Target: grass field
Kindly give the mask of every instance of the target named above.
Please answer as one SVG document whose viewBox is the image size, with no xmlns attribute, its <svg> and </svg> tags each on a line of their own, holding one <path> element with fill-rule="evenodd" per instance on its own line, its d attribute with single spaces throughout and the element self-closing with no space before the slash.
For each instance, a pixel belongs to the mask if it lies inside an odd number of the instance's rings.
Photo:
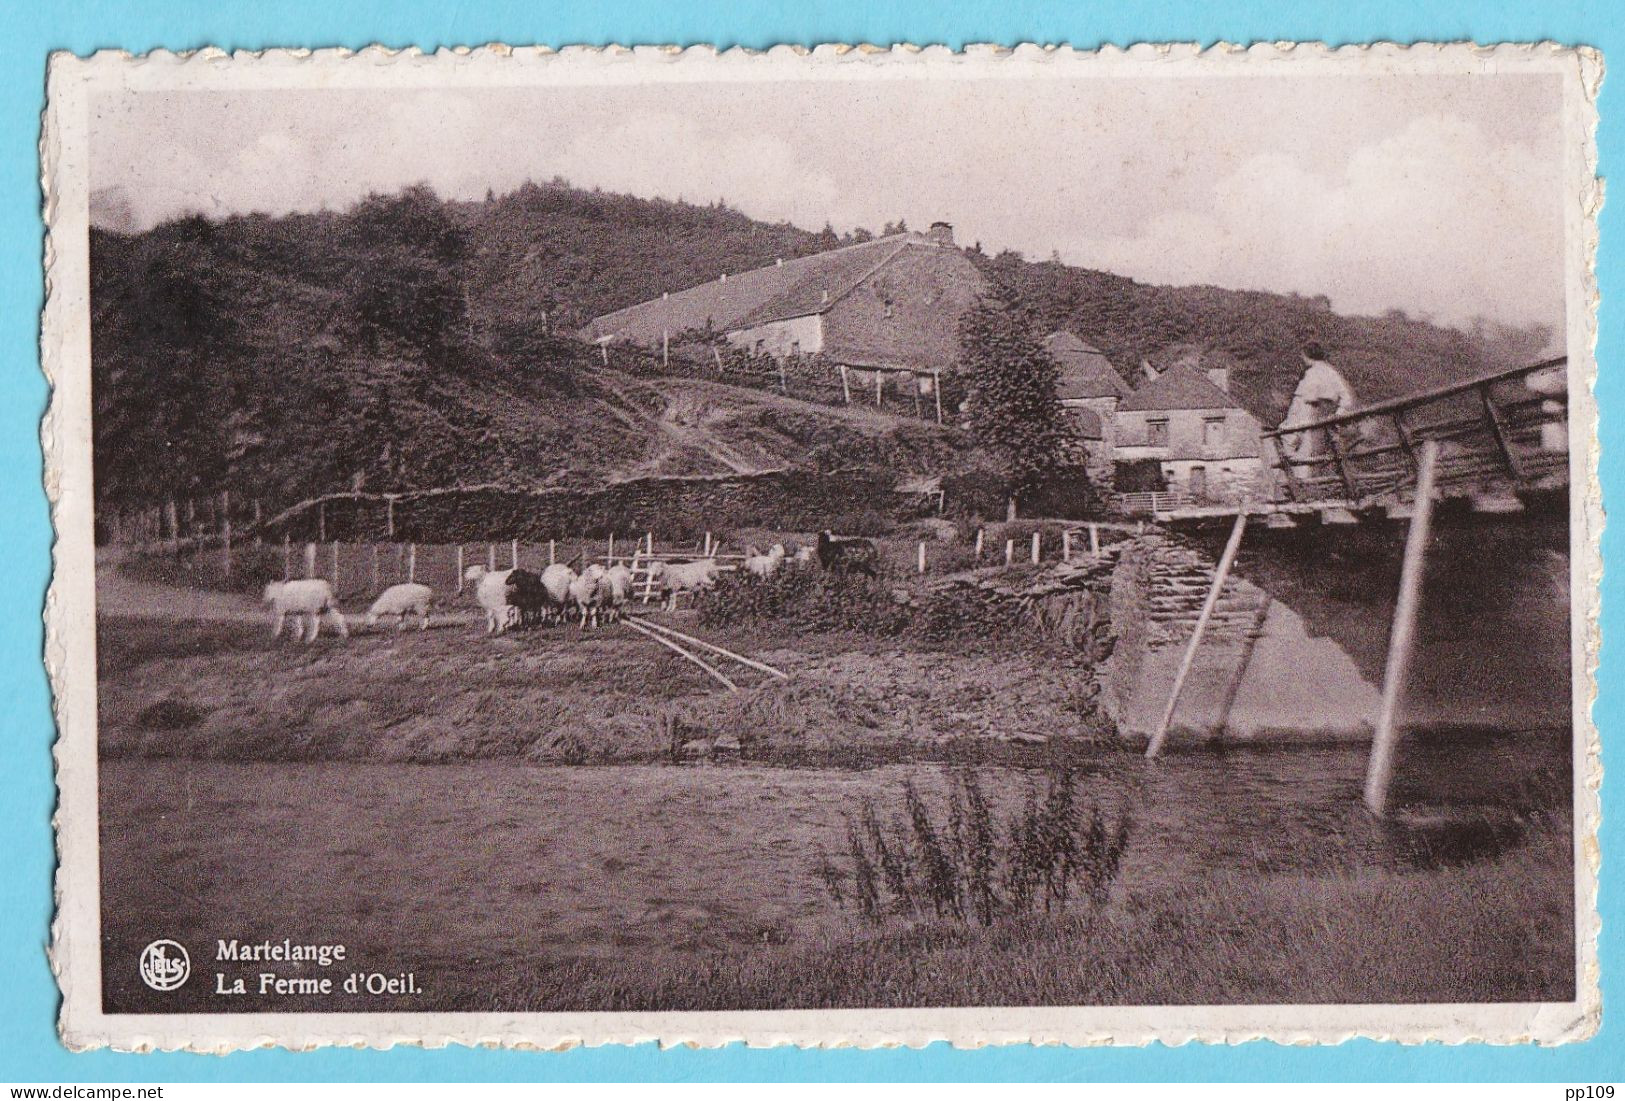
<svg viewBox="0 0 1625 1101">
<path fill-rule="evenodd" d="M 1358 807 L 1363 752 L 1339 745 L 1174 754 L 1157 764 L 1102 737 L 1085 719 L 1080 687 L 1088 671 L 1046 653 L 968 637 L 935 646 L 857 633 L 804 635 L 769 624 L 703 630 L 708 637 L 791 671 L 789 683 L 750 679 L 740 694 L 719 693 L 698 669 L 624 629 L 551 629 L 488 640 L 465 618 L 419 633 L 363 632 L 347 641 L 276 641 L 248 604 L 217 595 L 212 620 L 105 614 L 99 621 L 104 987 L 108 1009 L 634 1009 L 1064 1003 L 1565 1000 L 1575 987 L 1568 733 L 1560 729 L 1458 739 L 1407 738 L 1393 800 L 1433 824 L 1375 823 Z M 1017 807 L 1048 767 L 1077 769 L 1082 799 L 1134 820 L 1120 875 L 1105 902 L 998 920 L 991 927 L 889 918 L 874 926 L 834 901 L 818 872 L 866 806 L 895 821 L 905 782 L 940 801 L 948 764 L 975 768 L 999 814 Z M 179 939 L 210 978 L 216 939 L 341 941 L 361 968 L 417 974 L 422 995 L 273 1005 L 211 996 L 209 979 L 161 997 L 141 986 L 133 961 L 156 936 Z M 739 740 L 739 754 L 697 765 L 673 743 L 671 716 L 682 741 Z"/>
</svg>

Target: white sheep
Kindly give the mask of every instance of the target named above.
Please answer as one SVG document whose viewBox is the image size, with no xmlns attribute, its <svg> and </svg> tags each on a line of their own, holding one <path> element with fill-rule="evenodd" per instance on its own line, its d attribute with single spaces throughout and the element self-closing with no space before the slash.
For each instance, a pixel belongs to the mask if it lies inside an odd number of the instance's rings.
<svg viewBox="0 0 1625 1101">
<path fill-rule="evenodd" d="M 475 582 L 475 599 L 486 613 L 486 635 L 501 634 L 517 620 L 518 609 L 508 602 L 508 578 L 512 570 L 491 571 L 479 563 L 466 568 L 464 575 L 465 580 Z"/>
<path fill-rule="evenodd" d="M 775 543 L 766 555 L 756 553 L 754 548 L 749 548 L 744 564 L 746 571 L 751 575 L 761 580 L 767 580 L 775 574 L 786 557 L 786 550 L 782 543 Z"/>
<path fill-rule="evenodd" d="M 581 626 L 586 627 L 590 618 L 594 627 L 598 626 L 600 605 L 604 596 L 602 581 L 608 572 L 602 564 L 593 563 L 584 567 L 581 573 L 573 579 L 569 587 L 569 599 L 579 613 Z"/>
<path fill-rule="evenodd" d="M 308 617 L 309 626 L 305 636 L 305 642 L 313 642 L 319 635 L 321 614 L 327 613 L 332 615 L 336 631 L 342 637 L 348 637 L 347 623 L 336 603 L 330 583 L 324 579 L 302 579 L 287 581 L 272 581 L 266 585 L 263 594 L 263 601 L 271 606 L 275 615 L 273 637 L 280 637 L 286 616 L 296 616 L 296 629 Z"/>
<path fill-rule="evenodd" d="M 606 595 L 610 621 L 619 620 L 624 614 L 625 606 L 630 596 L 634 578 L 632 570 L 623 564 L 617 564 L 607 570 L 600 584 L 600 590 Z"/>
<path fill-rule="evenodd" d="M 719 571 L 716 559 L 707 558 L 679 564 L 656 563 L 653 572 L 666 598 L 667 611 L 675 611 L 680 593 L 695 592 L 710 588 L 715 584 Z"/>
<path fill-rule="evenodd" d="M 792 561 L 798 566 L 809 566 L 815 560 L 816 554 L 816 548 L 811 545 L 804 545 L 797 550 L 794 555 Z"/>
<path fill-rule="evenodd" d="M 577 574 L 570 566 L 558 563 L 545 567 L 540 576 L 541 583 L 547 593 L 552 606 L 551 614 L 561 622 L 567 617 L 570 608 L 572 584 L 577 580 Z"/>
<path fill-rule="evenodd" d="M 386 588 L 373 602 L 367 614 L 367 624 L 374 627 L 380 618 L 386 616 L 396 616 L 395 628 L 399 630 L 404 627 L 406 617 L 410 614 L 421 618 L 420 630 L 427 630 L 434 597 L 433 591 L 429 586 L 417 583 L 399 583 Z"/>
</svg>

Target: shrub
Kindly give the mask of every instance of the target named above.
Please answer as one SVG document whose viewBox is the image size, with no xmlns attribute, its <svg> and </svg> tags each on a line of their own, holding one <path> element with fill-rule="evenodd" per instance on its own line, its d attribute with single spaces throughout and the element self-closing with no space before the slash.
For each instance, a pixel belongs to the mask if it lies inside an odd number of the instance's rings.
<svg viewBox="0 0 1625 1101">
<path fill-rule="evenodd" d="M 903 812 L 886 824 L 870 803 L 847 823 L 847 867 L 841 867 L 823 853 L 813 869 L 836 904 L 845 910 L 849 902 L 864 919 L 877 924 L 888 916 L 949 918 L 988 925 L 1003 917 L 1064 908 L 1075 896 L 1102 906 L 1119 874 L 1132 826 L 1126 813 L 1110 823 L 1101 808 L 1081 803 L 1073 770 L 1052 772 L 1042 795 L 1034 787 L 1022 808 L 1000 828 L 974 772 L 965 769 L 951 777 L 946 820 L 938 822 L 911 782 L 902 787 Z"/>
<path fill-rule="evenodd" d="M 897 604 L 885 582 L 859 575 L 831 573 L 820 569 L 790 566 L 765 580 L 746 574 L 724 575 L 713 589 L 701 594 L 696 602 L 702 625 L 718 626 L 767 621 L 805 631 L 859 631 L 883 635 L 899 635 L 910 623 L 910 610 Z"/>
</svg>

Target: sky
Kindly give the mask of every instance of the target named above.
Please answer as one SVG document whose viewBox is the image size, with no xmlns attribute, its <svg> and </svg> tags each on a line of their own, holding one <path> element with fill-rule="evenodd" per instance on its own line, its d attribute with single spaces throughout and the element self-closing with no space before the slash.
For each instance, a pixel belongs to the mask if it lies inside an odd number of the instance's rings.
<svg viewBox="0 0 1625 1101">
<path fill-rule="evenodd" d="M 341 208 L 367 194 L 425 181 L 446 197 L 475 198 L 560 175 L 580 186 L 707 203 L 720 199 L 754 217 L 842 231 L 905 219 L 912 228 L 949 220 L 960 241 L 1101 269 L 1147 281 L 1327 295 L 1342 313 L 1379 313 L 1393 308 L 1458 326 L 1481 318 L 1512 325 L 1563 323 L 1560 88 L 1556 76 L 1496 75 L 1293 76 L 692 84 L 385 91 L 126 92 L 100 98 L 92 111 L 92 185 L 123 190 L 140 227 L 185 213 L 225 214 Z"/>
</svg>

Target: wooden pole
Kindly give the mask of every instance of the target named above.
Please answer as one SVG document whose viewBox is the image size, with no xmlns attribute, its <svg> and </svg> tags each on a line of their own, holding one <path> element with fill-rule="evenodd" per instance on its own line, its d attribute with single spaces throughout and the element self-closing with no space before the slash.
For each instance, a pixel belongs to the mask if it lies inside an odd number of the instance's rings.
<svg viewBox="0 0 1625 1101">
<path fill-rule="evenodd" d="M 612 531 L 608 537 L 606 559 L 606 565 L 612 565 L 614 558 L 614 535 Z"/>
<path fill-rule="evenodd" d="M 389 540 L 393 541 L 395 536 L 395 497 L 392 495 L 386 498 L 386 534 Z"/>
<path fill-rule="evenodd" d="M 397 543 L 394 544 L 395 554 L 395 567 L 393 576 L 397 579 L 403 579 L 405 576 L 405 545 Z"/>
<path fill-rule="evenodd" d="M 875 404 L 877 408 L 881 406 L 882 400 L 883 372 L 877 370 L 874 372 L 875 378 Z"/>
<path fill-rule="evenodd" d="M 1013 538 L 1007 538 L 1005 545 L 1005 565 L 1009 566 L 1013 564 L 1014 548 L 1014 542 Z"/>
<path fill-rule="evenodd" d="M 339 565 L 340 559 L 339 554 L 340 546 L 339 541 L 335 540 L 330 544 L 331 580 L 335 592 L 339 587 L 340 578 L 339 573 Z"/>
<path fill-rule="evenodd" d="M 314 542 L 306 542 L 304 550 L 305 575 L 307 579 L 313 579 L 317 576 L 316 571 L 316 553 L 317 547 Z"/>
<path fill-rule="evenodd" d="M 917 549 L 917 572 L 921 574 L 926 573 L 926 545 L 924 541 L 919 541 Z"/>
<path fill-rule="evenodd" d="M 370 564 L 371 586 L 372 591 L 376 593 L 381 587 L 381 576 L 379 547 L 377 543 L 371 543 L 370 548 Z"/>
<path fill-rule="evenodd" d="M 1224 586 L 1240 545 L 1247 521 L 1245 509 L 1237 512 L 1236 520 L 1215 572 L 1213 580 L 1178 668 L 1167 704 L 1146 750 L 1146 758 L 1156 758 L 1164 743 L 1196 653 Z"/>
<path fill-rule="evenodd" d="M 256 548 L 263 546 L 263 541 L 261 529 L 262 517 L 261 501 L 256 496 L 252 503 L 252 511 L 254 531 L 254 544 Z"/>
<path fill-rule="evenodd" d="M 1065 529 L 1062 533 L 1062 562 L 1070 562 L 1071 558 L 1071 543 L 1072 533 L 1070 529 Z"/>
<path fill-rule="evenodd" d="M 662 328 L 662 365 L 669 368 L 669 329 Z"/>
<path fill-rule="evenodd" d="M 496 549 L 494 543 L 488 544 L 487 565 L 488 572 L 495 572 L 497 560 Z"/>
<path fill-rule="evenodd" d="M 519 566 L 520 550 L 519 545 L 519 540 L 516 538 L 511 541 L 511 545 L 510 549 L 511 553 L 510 557 L 511 567 L 517 569 Z"/>
<path fill-rule="evenodd" d="M 461 594 L 464 590 L 465 583 L 464 574 L 464 547 L 459 543 L 455 549 L 456 593 Z"/>
<path fill-rule="evenodd" d="M 232 526 L 229 512 L 222 511 L 221 532 L 223 561 L 225 579 L 229 582 L 232 576 Z"/>
<path fill-rule="evenodd" d="M 318 503 L 318 537 L 317 542 L 326 542 L 325 507 L 325 502 Z"/>
<path fill-rule="evenodd" d="M 548 560 L 550 566 L 556 563 L 556 541 L 550 538 L 548 542 Z"/>
<path fill-rule="evenodd" d="M 1429 534 L 1439 446 L 1436 440 L 1424 441 L 1419 460 L 1418 480 L 1404 554 L 1398 599 L 1385 672 L 1382 700 L 1365 782 L 1364 801 L 1371 813 L 1380 818 L 1385 815 L 1398 737 L 1397 715 L 1399 699 L 1404 687 L 1415 636 L 1415 629 L 1422 588 L 1425 555 Z"/>
<path fill-rule="evenodd" d="M 283 571 L 283 581 L 291 580 L 291 536 L 286 531 L 283 536 L 282 547 Z"/>
<path fill-rule="evenodd" d="M 653 629 L 662 634 L 668 635 L 710 651 L 730 658 L 747 666 L 769 674 L 776 678 L 788 680 L 790 676 L 781 670 L 765 663 L 749 658 L 715 644 L 677 630 L 663 624 L 653 623 L 639 617 L 628 617 L 631 621 Z"/>
<path fill-rule="evenodd" d="M 1033 533 L 1031 543 L 1031 562 L 1035 565 L 1039 564 L 1041 556 L 1041 537 L 1040 532 L 1035 530 Z"/>
<path fill-rule="evenodd" d="M 416 552 L 416 543 L 410 543 L 407 548 L 407 582 L 415 582 Z"/>
<path fill-rule="evenodd" d="M 1099 525 L 1094 522 L 1089 522 L 1088 527 L 1091 554 L 1098 556 L 1100 552 L 1099 529 Z"/>
<path fill-rule="evenodd" d="M 943 414 L 941 393 L 940 370 L 933 369 L 933 375 L 934 385 L 933 385 L 936 413 L 936 421 L 940 425 L 944 422 Z"/>
<path fill-rule="evenodd" d="M 851 402 L 851 394 L 847 367 L 843 363 L 839 367 L 839 372 L 843 391 L 844 403 L 850 406 Z"/>
<path fill-rule="evenodd" d="M 983 554 L 985 529 L 980 527 L 976 531 L 975 546 L 975 561 L 979 562 Z"/>
<path fill-rule="evenodd" d="M 174 554 L 178 557 L 180 548 L 179 537 L 178 511 L 175 499 L 171 497 L 166 502 L 164 507 L 168 528 L 169 539 Z"/>
<path fill-rule="evenodd" d="M 626 625 L 671 650 L 700 668 L 731 691 L 735 692 L 739 691 L 738 685 L 724 674 L 690 652 L 685 650 L 674 642 L 632 618 L 624 620 Z"/>
</svg>

